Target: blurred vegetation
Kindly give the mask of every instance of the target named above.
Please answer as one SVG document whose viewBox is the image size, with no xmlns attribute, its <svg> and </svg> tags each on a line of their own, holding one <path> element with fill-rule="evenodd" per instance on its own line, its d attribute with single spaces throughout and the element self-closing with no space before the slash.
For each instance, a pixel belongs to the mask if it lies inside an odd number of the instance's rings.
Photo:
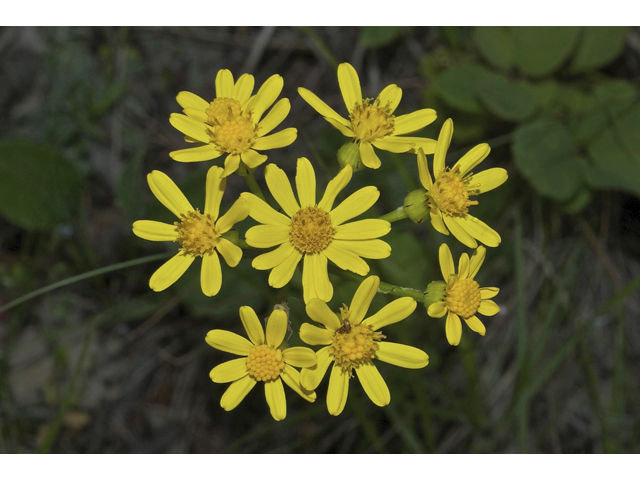
<svg viewBox="0 0 640 480">
<path fill-rule="evenodd" d="M 640 30 L 620 27 L 340 28 L 4 28 L 0 30 L 0 357 L 0 452 L 249 452 L 574 452 L 637 452 L 640 434 L 640 381 L 635 373 L 640 354 L 640 192 L 640 84 Z M 270 160 L 292 173 L 296 157 L 307 156 L 315 165 L 321 185 L 337 172 L 335 153 L 344 139 L 299 97 L 295 88 L 304 86 L 344 114 L 335 72 L 336 64 L 346 60 L 358 70 L 365 95 L 373 96 L 391 82 L 404 89 L 398 115 L 428 106 L 438 111 L 438 120 L 419 135 L 435 138 L 444 119 L 453 118 L 455 127 L 449 163 L 479 143 L 488 142 L 494 150 L 481 167 L 504 166 L 511 176 L 504 186 L 481 197 L 475 213 L 502 234 L 502 245 L 489 251 L 478 278 L 481 285 L 500 287 L 501 314 L 486 319 L 487 335 L 482 338 L 465 329 L 460 347 L 446 343 L 443 321 L 430 319 L 421 305 L 409 319 L 388 330 L 392 340 L 417 346 L 430 354 L 430 365 L 416 372 L 382 364 L 381 371 L 392 393 L 390 406 L 376 408 L 353 380 L 344 414 L 334 418 L 325 411 L 326 378 L 318 390 L 318 401 L 311 406 L 287 391 L 288 415 L 284 422 L 274 423 L 258 388 L 230 413 L 218 406 L 226 385 L 212 384 L 207 372 L 230 357 L 204 344 L 206 332 L 216 327 L 241 332 L 237 308 L 250 304 L 262 317 L 276 300 L 265 273 L 250 269 L 250 251 L 236 269 L 223 269 L 223 290 L 212 300 L 201 295 L 197 269 L 192 269 L 172 288 L 157 294 L 148 289 L 148 278 L 172 249 L 138 239 L 131 232 L 131 222 L 144 218 L 169 221 L 171 215 L 151 195 L 144 176 L 156 168 L 172 176 L 195 206 L 204 203 L 204 178 L 210 163 L 176 164 L 167 153 L 183 147 L 183 137 L 168 124 L 169 113 L 180 111 L 174 95 L 185 89 L 213 99 L 215 74 L 222 68 L 254 74 L 258 85 L 275 73 L 281 74 L 293 109 L 284 124 L 299 128 L 298 139 L 292 146 L 270 153 Z M 446 239 L 427 225 L 399 223 L 385 239 L 394 248 L 390 260 L 369 263 L 383 281 L 423 290 L 430 281 L 440 279 L 436 247 Z M 414 157 L 382 153 L 382 169 L 355 174 L 348 191 L 373 183 L 381 190 L 378 214 L 394 210 L 418 183 Z M 293 279 L 289 306 L 298 326 L 305 320 L 299 273 Z M 335 289 L 334 308 L 351 297 L 357 285 L 331 274 Z M 237 175 L 229 179 L 224 202 L 230 204 L 246 187 Z M 377 295 L 372 312 L 393 299 Z M 463 247 L 450 241 L 456 259 Z"/>
</svg>

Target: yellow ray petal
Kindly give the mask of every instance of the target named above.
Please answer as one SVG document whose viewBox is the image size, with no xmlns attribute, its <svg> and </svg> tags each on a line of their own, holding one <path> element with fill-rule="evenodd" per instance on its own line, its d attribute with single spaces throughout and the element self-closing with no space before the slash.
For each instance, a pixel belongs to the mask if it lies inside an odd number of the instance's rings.
<svg viewBox="0 0 640 480">
<path fill-rule="evenodd" d="M 338 72 L 337 70 L 339 85 L 346 107 L 350 115 L 356 104 L 362 104 L 362 94 L 359 79 L 356 71 L 349 63 L 343 63 L 338 66 Z"/>
<path fill-rule="evenodd" d="M 349 196 L 339 205 L 330 212 L 331 221 L 334 227 L 338 226 L 347 221 L 358 216 L 368 210 L 378 200 L 380 193 L 376 186 L 368 186 L 360 189 Z"/>
<path fill-rule="evenodd" d="M 217 74 L 215 80 L 216 94 L 216 98 L 232 98 L 234 85 L 234 79 L 232 73 L 227 69 L 220 69 Z"/>
<path fill-rule="evenodd" d="M 334 242 L 338 243 L 340 247 L 344 248 L 363 258 L 372 259 L 381 259 L 389 257 L 391 253 L 391 247 L 386 242 L 377 239 L 363 240 L 334 240 Z"/>
<path fill-rule="evenodd" d="M 281 92 L 284 84 L 283 78 L 279 75 L 276 74 L 271 76 L 261 87 L 258 91 L 252 106 L 252 119 L 254 123 L 259 123 L 260 120 L 265 111 L 274 103 Z"/>
<path fill-rule="evenodd" d="M 203 256 L 201 272 L 201 287 L 203 294 L 210 297 L 216 295 L 220 290 L 222 282 L 222 275 L 219 257 L 215 251 L 214 252 L 205 254 Z"/>
<path fill-rule="evenodd" d="M 284 382 L 304 399 L 309 402 L 314 402 L 317 398 L 315 392 L 304 389 L 301 384 L 300 377 L 300 373 L 289 365 L 285 365 L 284 369 L 280 376 Z"/>
<path fill-rule="evenodd" d="M 217 166 L 213 166 L 208 171 L 206 179 L 206 194 L 204 210 L 204 214 L 209 214 L 213 217 L 214 221 L 218 219 L 220 205 L 226 186 L 226 179 L 222 177 L 223 169 Z"/>
<path fill-rule="evenodd" d="M 249 168 L 254 169 L 261 165 L 268 159 L 268 155 L 261 154 L 256 151 L 252 149 L 248 149 L 241 153 L 241 158 L 243 163 Z"/>
<path fill-rule="evenodd" d="M 356 254 L 340 245 L 340 242 L 332 242 L 323 252 L 327 257 L 331 261 L 344 270 L 348 270 L 362 276 L 366 275 L 369 271 L 369 265 Z"/>
<path fill-rule="evenodd" d="M 443 215 L 444 222 L 446 226 L 449 230 L 459 241 L 465 245 L 470 248 L 476 248 L 477 244 L 476 240 L 462 227 L 460 223 L 461 217 L 452 217 L 447 214 Z"/>
<path fill-rule="evenodd" d="M 467 278 L 469 273 L 469 258 L 467 253 L 462 253 L 459 260 L 458 271 L 458 276 L 459 280 L 462 280 Z"/>
<path fill-rule="evenodd" d="M 238 169 L 240 162 L 240 155 L 234 154 L 229 154 L 226 158 L 224 164 L 224 171 L 222 177 L 226 177 L 233 173 Z"/>
<path fill-rule="evenodd" d="M 297 266 L 303 255 L 301 253 L 294 249 L 288 257 L 280 264 L 273 268 L 269 276 L 269 285 L 275 288 L 280 288 L 286 285 L 291 279 Z"/>
<path fill-rule="evenodd" d="M 430 209 L 430 219 L 431 223 L 435 230 L 444 235 L 449 235 L 449 231 L 447 229 L 443 219 L 443 215 L 441 211 L 434 207 Z"/>
<path fill-rule="evenodd" d="M 341 240 L 357 240 L 374 239 L 386 235 L 391 230 L 391 226 L 388 221 L 377 219 L 365 219 L 337 226 L 334 239 Z"/>
<path fill-rule="evenodd" d="M 371 144 L 367 142 L 362 142 L 359 146 L 359 151 L 362 163 L 368 168 L 377 169 L 382 165 L 380 160 L 376 154 Z"/>
<path fill-rule="evenodd" d="M 161 203 L 179 218 L 182 213 L 186 213 L 195 210 L 184 195 L 177 186 L 167 175 L 159 171 L 155 170 L 147 175 L 148 183 L 153 194 Z"/>
<path fill-rule="evenodd" d="M 274 129 L 281 124 L 290 112 L 290 101 L 286 98 L 280 99 L 259 123 L 257 133 L 258 137 L 263 137 L 269 133 Z"/>
<path fill-rule="evenodd" d="M 498 294 L 500 289 L 496 287 L 484 287 L 480 288 L 481 298 L 482 299 L 488 299 L 493 298 Z"/>
<path fill-rule="evenodd" d="M 208 117 L 204 110 L 188 107 L 183 109 L 183 113 L 189 117 L 203 123 L 207 123 L 208 121 Z"/>
<path fill-rule="evenodd" d="M 452 136 L 453 132 L 453 123 L 451 119 L 447 119 L 444 123 L 441 129 L 434 154 L 434 177 L 437 177 L 445 167 L 445 160 Z"/>
<path fill-rule="evenodd" d="M 330 345 L 333 340 L 333 333 L 325 328 L 321 328 L 308 323 L 303 323 L 300 328 L 299 334 L 302 341 L 309 345 Z"/>
<path fill-rule="evenodd" d="M 422 109 L 408 114 L 399 116 L 394 119 L 394 126 L 393 135 L 399 135 L 410 134 L 418 131 L 435 121 L 437 116 L 435 110 L 431 109 Z"/>
<path fill-rule="evenodd" d="M 175 241 L 178 235 L 177 228 L 176 226 L 156 221 L 146 220 L 135 221 L 132 228 L 135 235 L 141 238 L 152 241 Z"/>
<path fill-rule="evenodd" d="M 315 390 L 322 380 L 327 369 L 333 360 L 333 357 L 329 354 L 331 347 L 327 346 L 316 352 L 317 358 L 317 364 L 313 367 L 303 368 L 300 374 L 300 382 L 302 387 L 306 390 Z"/>
<path fill-rule="evenodd" d="M 484 193 L 494 189 L 501 185 L 507 180 L 508 176 L 507 171 L 502 168 L 492 168 L 473 175 L 469 177 L 469 189 L 477 191 L 477 194 Z"/>
<path fill-rule="evenodd" d="M 439 262 L 444 281 L 448 281 L 451 275 L 455 274 L 455 268 L 453 258 L 450 250 L 447 244 L 442 244 L 439 249 Z"/>
<path fill-rule="evenodd" d="M 246 357 L 251 351 L 254 345 L 247 339 L 235 333 L 223 330 L 216 329 L 208 332 L 205 338 L 206 343 L 218 350 Z"/>
<path fill-rule="evenodd" d="M 245 235 L 245 239 L 250 246 L 258 248 L 268 248 L 288 242 L 289 236 L 289 227 L 281 225 L 257 225 L 249 229 Z"/>
<path fill-rule="evenodd" d="M 330 123 L 333 127 L 337 129 L 345 136 L 350 138 L 355 137 L 355 134 L 350 126 L 346 126 L 344 125 L 339 121 L 331 117 L 324 117 L 326 121 Z"/>
<path fill-rule="evenodd" d="M 348 396 L 349 376 L 347 372 L 342 371 L 342 368 L 334 363 L 331 372 L 327 394 L 327 405 L 328 411 L 331 415 L 338 416 L 343 410 Z"/>
<path fill-rule="evenodd" d="M 484 261 L 486 254 L 486 248 L 481 245 L 474 251 L 470 259 L 469 266 L 469 278 L 473 279 L 479 270 L 481 266 Z"/>
<path fill-rule="evenodd" d="M 317 362 L 317 357 L 314 351 L 305 347 L 291 347 L 283 351 L 283 358 L 286 363 L 295 367 L 313 367 Z"/>
<path fill-rule="evenodd" d="M 309 160 L 304 157 L 298 158 L 297 171 L 295 179 L 297 192 L 301 207 L 314 206 L 316 205 L 316 179 L 314 170 Z"/>
<path fill-rule="evenodd" d="M 331 334 L 341 327 L 341 321 L 325 302 L 317 298 L 310 300 L 306 305 L 306 313 L 311 319 L 325 326 L 329 330 Z"/>
<path fill-rule="evenodd" d="M 387 110 L 389 114 L 393 114 L 400 102 L 402 97 L 402 91 L 396 84 L 391 84 L 384 88 L 377 97 L 378 105 L 382 108 Z"/>
<path fill-rule="evenodd" d="M 436 149 L 437 143 L 435 140 L 427 138 L 417 137 L 398 137 L 404 139 L 404 141 L 414 143 L 414 148 L 409 152 L 413 153 L 417 153 L 418 149 L 422 148 L 425 154 L 434 154 Z"/>
<path fill-rule="evenodd" d="M 482 299 L 480 305 L 478 309 L 478 313 L 482 315 L 488 316 L 492 316 L 500 312 L 500 307 L 492 300 L 486 300 Z"/>
<path fill-rule="evenodd" d="M 223 363 L 213 368 L 210 372 L 210 377 L 213 382 L 218 383 L 227 383 L 235 381 L 247 375 L 248 371 L 246 365 L 246 358 L 242 357 L 243 358 L 237 358 Z"/>
<path fill-rule="evenodd" d="M 289 242 L 285 242 L 276 249 L 270 252 L 260 255 L 253 260 L 252 267 L 258 270 L 266 270 L 271 269 L 282 263 L 292 254 L 295 249 Z"/>
<path fill-rule="evenodd" d="M 269 189 L 275 200 L 283 209 L 288 216 L 291 217 L 300 210 L 300 207 L 294 196 L 290 183 L 284 171 L 274 164 L 269 164 L 265 169 L 265 179 Z"/>
<path fill-rule="evenodd" d="M 459 168 L 460 175 L 464 176 L 483 161 L 490 153 L 490 148 L 488 144 L 484 143 L 474 147 L 457 161 L 454 167 L 458 166 Z"/>
<path fill-rule="evenodd" d="M 382 308 L 375 314 L 363 321 L 366 324 L 372 326 L 374 330 L 378 330 L 384 327 L 398 322 L 405 319 L 413 313 L 418 303 L 413 299 L 409 297 L 403 297 L 393 301 Z"/>
<path fill-rule="evenodd" d="M 468 325 L 470 329 L 477 333 L 478 333 L 483 336 L 484 336 L 486 332 L 486 328 L 484 324 L 474 315 L 472 317 L 464 319 L 466 324 Z"/>
<path fill-rule="evenodd" d="M 455 219 L 457 224 L 466 232 L 471 236 L 490 247 L 495 247 L 499 245 L 501 241 L 501 238 L 499 234 L 485 223 L 479 219 L 471 215 L 466 215 L 463 217 L 456 217 Z M 452 233 L 456 234 L 452 229 Z"/>
<path fill-rule="evenodd" d="M 251 96 L 254 87 L 255 81 L 253 76 L 249 74 L 242 74 L 233 87 L 231 97 L 237 100 L 241 105 L 245 103 Z"/>
<path fill-rule="evenodd" d="M 385 406 L 389 404 L 390 400 L 390 393 L 385 381 L 380 374 L 377 368 L 372 361 L 359 366 L 355 371 L 363 388 L 373 403 L 379 406 Z"/>
<path fill-rule="evenodd" d="M 277 309 L 272 312 L 267 322 L 266 331 L 266 340 L 268 345 L 278 348 L 283 341 L 287 330 L 288 322 L 287 313 L 283 310 Z"/>
<path fill-rule="evenodd" d="M 267 150 L 281 148 L 291 145 L 297 138 L 297 128 L 287 128 L 276 133 L 259 138 L 254 141 L 253 148 L 260 150 Z"/>
<path fill-rule="evenodd" d="M 247 375 L 233 382 L 227 389 L 223 395 L 220 402 L 221 407 L 226 411 L 233 410 L 246 396 L 257 383 L 251 376 Z"/>
<path fill-rule="evenodd" d="M 430 317 L 435 318 L 439 318 L 443 317 L 447 312 L 448 314 L 448 309 L 444 301 L 434 303 L 429 306 L 427 312 Z"/>
<path fill-rule="evenodd" d="M 241 248 L 224 238 L 220 238 L 216 246 L 216 250 L 221 254 L 228 266 L 233 267 L 237 266 L 241 259 L 243 254 L 243 252 Z"/>
<path fill-rule="evenodd" d="M 175 283 L 184 273 L 194 260 L 195 257 L 178 253 L 162 265 L 150 278 L 149 285 L 151 289 L 157 292 L 162 291 Z"/>
<path fill-rule="evenodd" d="M 170 115 L 170 124 L 182 133 L 207 145 L 210 142 L 211 138 L 207 132 L 207 126 L 202 122 L 182 114 L 174 113 Z"/>
<path fill-rule="evenodd" d="M 205 111 L 209 107 L 209 103 L 196 94 L 186 91 L 182 91 L 177 95 L 176 99 L 180 106 L 184 108 L 193 108 L 198 110 Z"/>
<path fill-rule="evenodd" d="M 427 191 L 431 190 L 433 183 L 432 178 L 429 171 L 426 156 L 423 150 L 419 148 L 417 155 L 417 162 L 419 174 L 420 181 L 422 185 Z"/>
<path fill-rule="evenodd" d="M 242 198 L 238 198 L 225 214 L 218 219 L 216 223 L 216 228 L 220 234 L 226 233 L 228 231 L 236 224 L 244 220 L 248 216 L 250 209 L 250 205 Z"/>
<path fill-rule="evenodd" d="M 462 331 L 460 319 L 457 315 L 450 311 L 449 311 L 447 316 L 445 328 L 446 332 L 446 336 L 449 343 L 454 346 L 458 345 L 461 339 Z"/>
<path fill-rule="evenodd" d="M 224 152 L 218 150 L 217 146 L 212 144 L 209 144 L 201 146 L 173 151 L 169 153 L 170 157 L 174 160 L 183 163 L 187 163 L 205 161 L 215 159 L 221 156 Z"/>
<path fill-rule="evenodd" d="M 379 348 L 376 352 L 375 357 L 379 360 L 394 365 L 405 368 L 416 369 L 425 367 L 429 362 L 429 358 L 427 354 L 420 349 L 410 346 L 383 341 L 378 344 Z"/>
<path fill-rule="evenodd" d="M 327 263 L 327 258 L 321 252 L 314 254 L 308 254 L 304 256 L 303 275 L 302 283 L 303 285 L 303 294 L 305 303 L 307 303 L 314 297 L 327 302 L 333 297 L 333 287 L 328 278 Z"/>
<path fill-rule="evenodd" d="M 243 306 L 239 308 L 239 313 L 242 323 L 250 341 L 255 345 L 263 345 L 265 342 L 265 336 L 263 327 L 254 310 L 248 306 Z"/>
<path fill-rule="evenodd" d="M 372 143 L 376 148 L 394 153 L 404 153 L 409 151 L 413 148 L 415 144 L 409 141 L 406 141 L 404 137 L 385 137 L 385 138 L 377 140 L 372 141 Z"/>
<path fill-rule="evenodd" d="M 277 225 L 290 226 L 291 219 L 271 208 L 267 203 L 256 196 L 248 192 L 243 192 L 240 197 L 246 201 L 249 205 L 249 215 L 255 220 L 260 223 L 268 225 Z"/>
<path fill-rule="evenodd" d="M 380 283 L 380 280 L 378 276 L 373 275 L 366 278 L 358 287 L 354 295 L 349 308 L 350 312 L 350 322 L 355 325 L 360 323 L 364 318 L 377 291 Z"/>
<path fill-rule="evenodd" d="M 326 119 L 332 119 L 347 127 L 348 127 L 352 124 L 336 112 L 312 92 L 305 88 L 299 87 L 298 92 L 303 99 L 322 116 Z"/>
<path fill-rule="evenodd" d="M 334 201 L 339 193 L 344 189 L 351 179 L 353 171 L 351 165 L 346 165 L 328 184 L 324 194 L 321 200 L 318 204 L 319 207 L 328 212 L 332 209 Z"/>
</svg>

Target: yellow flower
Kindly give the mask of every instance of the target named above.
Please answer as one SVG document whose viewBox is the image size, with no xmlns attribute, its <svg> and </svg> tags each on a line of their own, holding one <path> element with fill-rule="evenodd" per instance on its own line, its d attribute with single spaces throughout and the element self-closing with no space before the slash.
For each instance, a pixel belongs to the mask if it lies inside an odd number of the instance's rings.
<svg viewBox="0 0 640 480">
<path fill-rule="evenodd" d="M 502 241 L 500 235 L 486 224 L 468 213 L 468 206 L 479 204 L 474 200 L 469 200 L 470 196 L 478 195 L 494 189 L 504 183 L 508 176 L 504 168 L 492 168 L 476 174 L 471 171 L 488 156 L 490 149 L 488 143 L 477 145 L 456 162 L 452 170 L 445 166 L 445 158 L 453 132 L 453 122 L 449 118 L 444 124 L 440 132 L 434 156 L 434 181 L 431 177 L 424 152 L 419 151 L 417 157 L 420 181 L 427 192 L 427 199 L 431 223 L 438 232 L 448 235 L 450 231 L 462 244 L 474 249 L 477 245 L 476 239 L 488 246 L 495 247 Z"/>
<path fill-rule="evenodd" d="M 185 135 L 185 140 L 192 143 L 198 142 L 205 145 L 171 152 L 170 155 L 174 160 L 182 162 L 194 162 L 214 159 L 228 152 L 224 169 L 224 177 L 236 171 L 240 165 L 240 159 L 247 167 L 254 169 L 266 161 L 267 156 L 260 154 L 255 150 L 268 150 L 287 146 L 295 141 L 298 131 L 294 128 L 288 128 L 271 135 L 267 135 L 283 121 L 290 111 L 289 99 L 284 98 L 277 102 L 268 114 L 262 118 L 266 110 L 273 104 L 283 88 L 283 78 L 278 75 L 271 76 L 253 97 L 254 79 L 252 75 L 244 74 L 234 83 L 233 74 L 228 70 L 220 70 L 216 77 L 216 98 L 210 103 L 190 92 L 180 92 L 177 97 L 177 101 L 183 108 L 184 114 L 171 114 L 170 124 Z"/>
<path fill-rule="evenodd" d="M 316 392 L 304 390 L 300 385 L 299 372 L 292 367 L 308 367 L 316 364 L 316 355 L 311 349 L 304 347 L 281 348 L 287 330 L 288 322 L 287 314 L 281 309 L 272 311 L 266 326 L 266 336 L 260 321 L 251 307 L 243 305 L 240 309 L 240 316 L 249 340 L 232 332 L 221 330 L 209 331 L 205 340 L 212 348 L 243 356 L 221 364 L 212 369 L 210 373 L 211 380 L 216 383 L 231 383 L 221 399 L 220 406 L 227 411 L 234 409 L 245 397 L 258 381 L 264 382 L 266 399 L 272 416 L 277 422 L 286 418 L 286 400 L 282 380 L 308 402 L 315 402 Z"/>
<path fill-rule="evenodd" d="M 162 291 L 175 283 L 198 256 L 202 256 L 201 285 L 203 293 L 208 296 L 214 296 L 220 291 L 222 280 L 219 252 L 230 267 L 235 267 L 242 257 L 242 250 L 223 236 L 236 224 L 248 216 L 249 207 L 244 200 L 238 199 L 223 216 L 219 217 L 220 204 L 225 189 L 226 179 L 222 177 L 223 169 L 216 166 L 209 169 L 206 180 L 206 194 L 204 212 L 194 209 L 175 183 L 165 174 L 159 171 L 154 171 L 147 176 L 149 185 L 153 193 L 160 202 L 180 219 L 172 225 L 150 220 L 136 221 L 133 225 L 133 231 L 138 237 L 153 241 L 169 241 L 178 242 L 181 246 L 179 253 L 162 265 L 152 276 L 149 283 L 151 290 Z"/>
<path fill-rule="evenodd" d="M 390 403 L 390 393 L 386 384 L 374 363 L 374 359 L 405 368 L 417 369 L 425 367 L 429 360 L 427 353 L 414 347 L 382 341 L 385 337 L 379 330 L 384 327 L 400 321 L 409 316 L 416 308 L 416 301 L 408 296 L 393 301 L 368 318 L 364 318 L 381 282 L 377 276 L 370 276 L 361 283 L 356 292 L 349 307 L 343 304 L 338 317 L 322 300 L 314 299 L 306 305 L 306 311 L 311 319 L 322 324 L 325 329 L 306 323 L 301 326 L 300 337 L 305 343 L 312 345 L 326 345 L 317 352 L 317 366 L 303 368 L 300 377 L 301 385 L 307 389 L 316 390 L 329 366 L 333 362 L 327 394 L 327 405 L 330 415 L 339 415 L 345 406 L 348 394 L 349 380 L 355 371 L 364 390 L 375 405 L 384 406 Z"/>
<path fill-rule="evenodd" d="M 432 109 L 422 109 L 412 113 L 395 117 L 393 114 L 402 98 L 402 90 L 395 84 L 385 87 L 375 100 L 367 98 L 363 99 L 358 74 L 349 63 L 341 63 L 338 68 L 338 79 L 340 88 L 349 116 L 348 120 L 341 116 L 314 94 L 305 88 L 297 88 L 303 99 L 344 135 L 352 139 L 359 147 L 361 161 L 366 167 L 376 169 L 382 164 L 372 147 L 396 153 L 400 153 L 421 148 L 427 153 L 434 153 L 436 141 L 426 138 L 401 136 L 416 132 L 436 120 L 436 112 Z"/>
<path fill-rule="evenodd" d="M 476 313 L 488 316 L 494 315 L 500 311 L 499 306 L 493 301 L 488 299 L 495 297 L 500 290 L 495 287 L 486 287 L 480 288 L 474 278 L 483 262 L 486 254 L 486 248 L 480 245 L 471 258 L 465 253 L 461 255 L 458 266 L 458 271 L 456 275 L 453 259 L 449 247 L 445 244 L 441 244 L 439 251 L 439 257 L 442 274 L 444 279 L 447 284 L 443 299 L 430 305 L 427 310 L 429 317 L 440 318 L 447 313 L 446 326 L 446 333 L 447 339 L 451 345 L 459 345 L 462 333 L 461 317 L 472 330 L 484 336 L 486 331 L 484 324 L 477 318 Z"/>
<path fill-rule="evenodd" d="M 378 259 L 389 257 L 391 246 L 377 238 L 387 234 L 391 227 L 388 221 L 377 219 L 366 219 L 348 223 L 344 223 L 366 211 L 377 201 L 380 193 L 375 186 L 364 187 L 348 197 L 337 207 L 332 208 L 336 197 L 351 179 L 352 169 L 348 165 L 330 182 L 320 202 L 316 204 L 316 184 L 315 173 L 309 161 L 304 157 L 298 159 L 296 181 L 299 203 L 294 196 L 291 185 L 285 173 L 273 163 L 265 167 L 265 179 L 271 193 L 286 214 L 279 213 L 258 197 L 247 192 L 241 195 L 250 205 L 250 216 L 261 224 L 250 228 L 246 234 L 246 242 L 253 247 L 267 248 L 279 245 L 277 249 L 256 257 L 251 265 L 258 270 L 272 270 L 269 276 L 269 285 L 280 289 L 290 281 L 299 262 L 304 258 L 302 279 L 305 304 L 313 297 L 328 301 L 332 298 L 333 288 L 328 277 L 327 266 L 328 259 L 341 268 L 363 276 L 369 272 L 369 265 L 360 257 Z"/>
</svg>

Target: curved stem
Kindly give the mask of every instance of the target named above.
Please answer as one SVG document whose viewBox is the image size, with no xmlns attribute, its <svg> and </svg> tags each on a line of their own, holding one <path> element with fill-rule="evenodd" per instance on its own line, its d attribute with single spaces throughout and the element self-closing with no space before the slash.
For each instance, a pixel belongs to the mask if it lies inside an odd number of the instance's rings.
<svg viewBox="0 0 640 480">
<path fill-rule="evenodd" d="M 247 175 L 243 175 L 248 186 L 252 193 L 267 203 L 266 199 L 260 187 L 255 178 L 252 169 Z"/>
<path fill-rule="evenodd" d="M 423 303 L 425 299 L 425 293 L 421 291 L 411 288 L 394 285 L 381 281 L 379 286 L 378 291 L 384 294 L 389 294 L 394 295 L 400 297 L 410 297 L 414 299 L 418 302 Z"/>
<path fill-rule="evenodd" d="M 391 223 L 408 218 L 408 216 L 403 205 L 395 210 L 377 218 L 388 221 Z"/>
</svg>

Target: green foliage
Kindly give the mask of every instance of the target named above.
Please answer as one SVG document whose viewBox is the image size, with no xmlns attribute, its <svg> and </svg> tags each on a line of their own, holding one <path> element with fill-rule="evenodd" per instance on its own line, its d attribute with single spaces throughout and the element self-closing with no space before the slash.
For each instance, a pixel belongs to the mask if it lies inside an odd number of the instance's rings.
<svg viewBox="0 0 640 480">
<path fill-rule="evenodd" d="M 372 48 L 379 48 L 393 43 L 402 33 L 404 27 L 394 26 L 365 26 L 360 28 L 359 40 L 365 47 Z"/>
<path fill-rule="evenodd" d="M 624 27 L 478 27 L 473 29 L 467 50 L 478 55 L 466 58 L 458 49 L 440 53 L 440 57 L 448 55 L 449 60 L 425 61 L 433 80 L 435 97 L 455 110 L 474 115 L 474 124 L 483 125 L 476 132 L 478 138 L 465 138 L 465 142 L 486 141 L 487 133 L 511 135 L 515 165 L 540 193 L 560 203 L 569 211 L 578 211 L 589 202 L 592 189 L 622 189 L 640 196 L 640 161 L 638 152 L 638 90 L 632 83 L 593 72 L 608 65 L 622 54 L 628 29 Z M 504 121 L 514 123 L 512 127 L 504 126 Z"/>
<path fill-rule="evenodd" d="M 28 230 L 44 230 L 49 229 L 62 222 L 71 221 L 78 210 L 82 181 L 77 171 L 63 155 L 55 149 L 23 141 L 0 142 L 0 213 L 13 223 Z"/>
</svg>

